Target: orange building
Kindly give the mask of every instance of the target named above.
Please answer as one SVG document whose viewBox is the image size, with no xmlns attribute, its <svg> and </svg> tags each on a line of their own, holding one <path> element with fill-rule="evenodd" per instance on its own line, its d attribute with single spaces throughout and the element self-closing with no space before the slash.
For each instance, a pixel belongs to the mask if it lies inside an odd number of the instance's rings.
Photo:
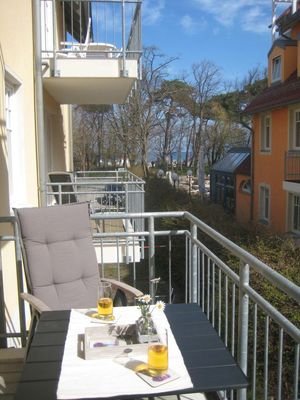
<svg viewBox="0 0 300 400">
<path fill-rule="evenodd" d="M 294 13 L 290 7 L 276 22 L 279 34 L 278 38 L 274 41 L 268 55 L 268 88 L 251 102 L 245 111 L 253 116 L 252 171 L 252 201 L 250 217 L 254 222 L 263 224 L 274 233 L 291 233 L 296 236 L 300 235 L 300 9 L 300 4 Z M 246 213 L 247 202 L 240 201 L 237 205 L 237 218 L 243 220 Z"/>
</svg>

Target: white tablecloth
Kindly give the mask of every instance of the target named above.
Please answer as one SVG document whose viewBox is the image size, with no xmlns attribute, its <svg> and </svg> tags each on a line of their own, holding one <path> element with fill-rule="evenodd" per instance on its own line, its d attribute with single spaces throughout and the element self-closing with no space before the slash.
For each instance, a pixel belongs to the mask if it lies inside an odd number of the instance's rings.
<svg viewBox="0 0 300 400">
<path fill-rule="evenodd" d="M 57 394 L 57 399 L 64 399 L 106 397 L 122 395 L 126 394 L 130 395 L 149 394 L 189 388 L 193 387 L 192 383 L 186 368 L 180 351 L 177 345 L 164 312 L 154 309 L 152 313 L 155 326 L 159 329 L 166 327 L 168 331 L 169 361 L 169 366 L 173 371 L 179 375 L 178 379 L 166 383 L 156 388 L 152 387 L 137 375 L 134 371 L 118 360 L 109 359 L 85 360 L 78 351 L 78 339 L 79 335 L 83 335 L 86 327 L 91 326 L 95 327 L 95 323 L 81 310 L 71 310 L 69 327 L 66 339 L 61 371 L 58 385 Z M 118 307 L 114 309 L 114 314 L 116 318 L 116 323 L 122 325 L 133 323 L 138 319 L 140 312 L 137 307 Z M 146 352 L 138 358 L 143 362 L 147 362 L 147 355 Z M 125 356 L 130 358 L 130 354 Z"/>
</svg>

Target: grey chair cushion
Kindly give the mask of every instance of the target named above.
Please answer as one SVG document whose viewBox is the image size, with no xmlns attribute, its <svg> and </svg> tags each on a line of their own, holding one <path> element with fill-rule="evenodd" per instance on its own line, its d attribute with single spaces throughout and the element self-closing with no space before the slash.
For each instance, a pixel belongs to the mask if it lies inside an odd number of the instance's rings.
<svg viewBox="0 0 300 400">
<path fill-rule="evenodd" d="M 97 295 L 97 288 L 99 279 L 98 268 L 95 250 L 93 245 L 87 204 L 72 204 L 59 206 L 35 208 L 24 208 L 15 210 L 18 219 L 27 262 L 27 270 L 29 285 L 29 291 L 53 309 L 62 309 L 96 307 Z"/>
</svg>

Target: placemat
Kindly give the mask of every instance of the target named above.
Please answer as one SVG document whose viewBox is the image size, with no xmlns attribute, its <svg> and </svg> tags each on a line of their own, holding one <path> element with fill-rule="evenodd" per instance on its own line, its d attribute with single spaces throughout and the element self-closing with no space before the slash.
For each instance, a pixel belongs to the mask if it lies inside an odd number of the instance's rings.
<svg viewBox="0 0 300 400">
<path fill-rule="evenodd" d="M 166 316 L 163 311 L 154 308 L 152 312 L 153 321 L 159 333 L 159 329 L 168 329 L 169 366 L 179 377 L 159 387 L 151 387 L 147 382 L 140 378 L 134 370 L 135 366 L 147 362 L 147 353 L 146 351 L 133 358 L 128 354 L 124 354 L 113 359 L 84 360 L 82 337 L 83 338 L 86 327 L 95 325 L 99 322 L 85 315 L 87 310 L 71 310 L 69 326 L 65 346 L 60 377 L 58 385 L 57 394 L 57 399 L 97 398 L 127 395 L 148 395 L 169 391 L 177 391 L 193 387 L 190 377 L 184 363 L 183 358 L 173 335 Z M 115 307 L 114 312 L 115 319 L 114 323 L 122 325 L 129 324 L 134 324 L 140 315 L 140 310 L 136 307 Z"/>
</svg>

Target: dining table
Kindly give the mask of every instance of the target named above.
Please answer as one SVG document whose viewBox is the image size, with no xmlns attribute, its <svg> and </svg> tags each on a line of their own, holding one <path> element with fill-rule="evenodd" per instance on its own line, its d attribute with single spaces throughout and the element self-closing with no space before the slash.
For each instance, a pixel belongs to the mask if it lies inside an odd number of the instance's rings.
<svg viewBox="0 0 300 400">
<path fill-rule="evenodd" d="M 150 397 L 166 395 L 175 395 L 190 393 L 208 393 L 246 388 L 248 384 L 247 378 L 209 320 L 198 304 L 192 303 L 188 304 L 167 304 L 164 311 L 165 315 L 183 360 L 186 370 L 191 382 L 190 387 L 169 390 L 168 385 L 160 386 L 156 394 L 153 390 Z M 47 400 L 56 400 L 61 373 L 67 335 L 69 328 L 71 310 L 60 310 L 42 312 L 31 343 L 29 347 L 20 381 L 15 396 L 16 400 L 40 399 Z M 148 393 L 142 391 L 133 395 L 118 392 L 117 396 L 101 394 L 101 379 L 99 385 L 99 394 L 89 398 L 108 399 L 131 399 L 141 397 L 147 397 Z M 78 399 L 90 397 L 80 395 Z M 82 385 L 89 385 L 83 379 Z M 117 385 L 117 378 L 114 379 Z"/>
</svg>

